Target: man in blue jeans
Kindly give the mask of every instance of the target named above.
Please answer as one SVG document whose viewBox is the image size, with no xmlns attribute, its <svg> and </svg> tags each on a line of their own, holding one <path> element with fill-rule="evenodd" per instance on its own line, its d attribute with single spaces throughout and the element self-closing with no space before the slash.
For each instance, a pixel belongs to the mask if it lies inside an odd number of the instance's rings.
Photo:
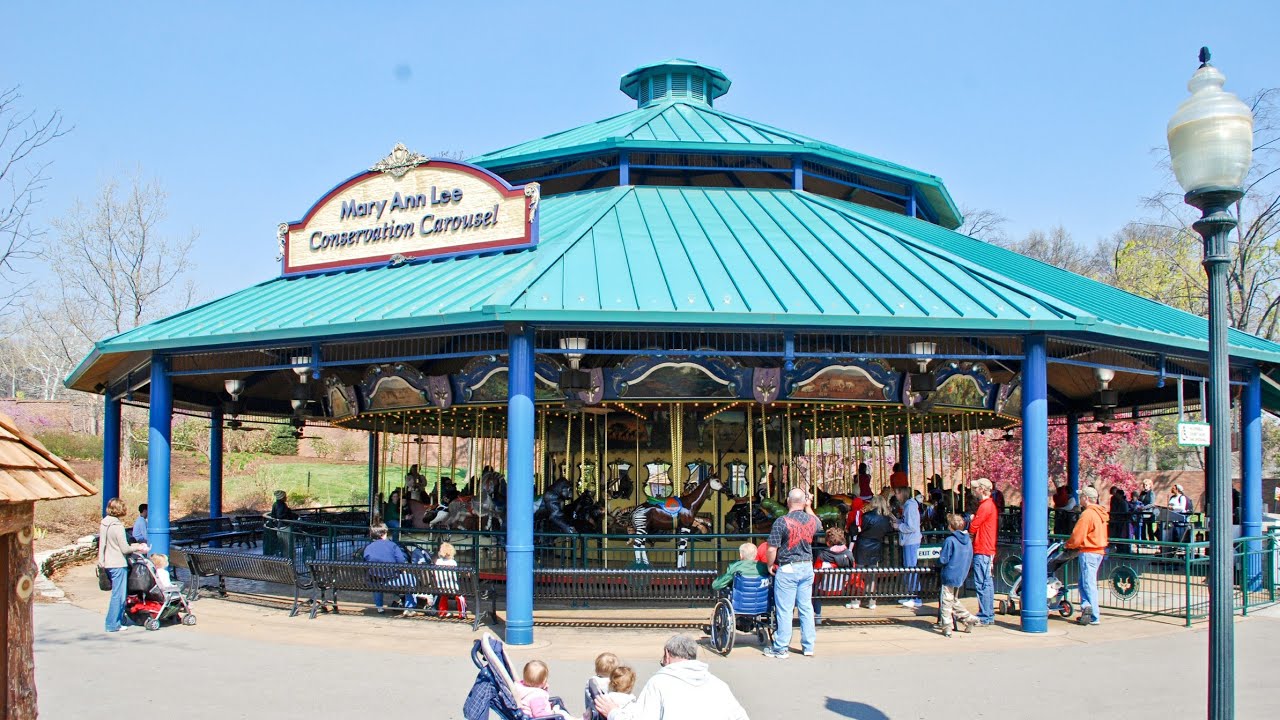
<svg viewBox="0 0 1280 720">
<path fill-rule="evenodd" d="M 769 538 L 769 564 L 774 576 L 774 609 L 777 627 L 773 645 L 763 651 L 765 656 L 782 659 L 789 657 L 789 645 L 792 633 L 792 613 L 798 606 L 801 630 L 801 648 L 804 656 L 813 657 L 816 632 L 812 599 L 814 579 L 812 541 L 821 526 L 811 507 L 811 500 L 807 492 L 799 488 L 792 488 L 788 494 L 788 513 L 774 521 Z"/>
<path fill-rule="evenodd" d="M 973 573 L 975 589 L 979 602 L 979 610 L 978 617 L 980 625 L 989 626 L 994 624 L 994 584 L 992 575 L 993 561 L 996 550 L 998 515 L 994 502 L 991 498 L 992 484 L 990 480 L 985 478 L 977 478 L 972 483 L 972 493 L 979 503 L 969 526 L 969 531 L 973 538 Z"/>
</svg>

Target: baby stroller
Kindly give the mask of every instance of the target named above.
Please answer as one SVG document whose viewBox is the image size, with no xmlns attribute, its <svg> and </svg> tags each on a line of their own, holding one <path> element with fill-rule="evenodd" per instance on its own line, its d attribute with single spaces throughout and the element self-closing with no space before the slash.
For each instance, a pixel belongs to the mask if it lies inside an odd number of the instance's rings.
<svg viewBox="0 0 1280 720">
<path fill-rule="evenodd" d="M 1047 549 L 1047 573 L 1048 579 L 1046 593 L 1049 607 L 1056 606 L 1060 615 L 1064 617 L 1070 617 L 1074 608 L 1067 598 L 1067 585 L 1056 576 L 1057 571 L 1078 555 L 1078 551 L 1064 549 L 1061 541 L 1051 544 Z M 1015 615 L 1021 602 L 1022 565 L 1020 562 L 1015 568 L 1019 574 L 1008 592 L 1008 600 L 1002 606 L 1002 612 Z"/>
<path fill-rule="evenodd" d="M 463 715 L 468 720 L 487 720 L 491 710 L 504 720 L 562 720 L 558 714 L 534 718 L 521 710 L 516 699 L 514 672 L 506 655 L 503 643 L 487 631 L 481 639 L 474 641 L 471 657 L 479 672 L 464 704 Z M 551 697 L 552 707 L 564 708 L 560 698 Z"/>
<path fill-rule="evenodd" d="M 129 556 L 125 610 L 128 619 L 150 631 L 158 630 L 162 624 L 171 621 L 190 626 L 196 625 L 196 617 L 191 613 L 187 598 L 183 595 L 181 583 L 174 582 L 167 586 L 162 586 L 159 581 L 156 568 L 149 558 L 139 554 Z"/>
</svg>

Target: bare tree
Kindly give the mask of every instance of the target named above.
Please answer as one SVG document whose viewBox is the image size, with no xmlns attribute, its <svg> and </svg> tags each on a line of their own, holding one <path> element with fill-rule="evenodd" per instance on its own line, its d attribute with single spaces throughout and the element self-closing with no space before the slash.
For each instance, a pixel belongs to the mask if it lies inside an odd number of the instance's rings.
<svg viewBox="0 0 1280 720">
<path fill-rule="evenodd" d="M 1229 319 L 1232 326 L 1271 339 L 1276 339 L 1280 326 L 1280 87 L 1261 91 L 1247 100 L 1255 114 L 1253 163 L 1245 185 L 1246 195 L 1236 207 L 1239 222 L 1231 250 L 1231 261 L 1228 272 Z M 1206 303 L 1207 290 L 1201 273 L 1192 272 L 1180 263 L 1190 247 L 1199 252 L 1201 239 L 1191 226 L 1198 216 L 1183 200 L 1182 192 L 1174 187 L 1166 149 L 1157 149 L 1170 181 L 1163 190 L 1146 199 L 1146 204 L 1156 215 L 1129 230 L 1131 235 L 1144 235 L 1149 241 L 1146 247 L 1138 247 L 1144 254 L 1131 259 L 1139 263 L 1148 258 L 1151 272 L 1171 272 L 1186 276 L 1181 282 L 1192 296 L 1184 308 L 1201 313 Z"/>
<path fill-rule="evenodd" d="M 115 180 L 105 184 L 91 205 L 77 201 L 66 215 L 54 222 L 57 243 L 47 244 L 42 254 L 58 281 L 56 298 L 30 320 L 46 325 L 69 325 L 75 335 L 60 341 L 69 360 L 78 361 L 87 345 L 105 336 L 120 333 L 155 318 L 190 306 L 195 286 L 189 279 L 190 250 L 198 235 L 194 231 L 184 237 L 167 235 L 160 229 L 166 217 L 166 194 L 156 181 L 145 182 L 135 176 L 123 189 Z"/>
<path fill-rule="evenodd" d="M 62 114 L 56 110 L 45 116 L 19 108 L 22 97 L 17 87 L 0 90 L 0 203 L 0 285 L 8 289 L 0 290 L 0 312 L 6 310 L 25 288 L 14 281 L 14 276 L 21 273 L 19 262 L 34 257 L 34 242 L 42 233 L 31 224 L 31 214 L 44 187 L 48 165 L 37 161 L 38 151 L 71 130 L 63 126 Z"/>
<path fill-rule="evenodd" d="M 1007 218 L 994 210 L 984 209 L 976 209 L 965 207 L 960 210 L 965 221 L 956 231 L 968 236 L 998 245 L 1003 245 L 1007 239 L 1004 227 L 1007 222 Z"/>
<path fill-rule="evenodd" d="M 1026 237 L 1019 241 L 997 243 L 1006 248 L 1054 266 L 1086 277 L 1097 278 L 1105 274 L 1109 264 L 1105 255 L 1076 241 L 1063 226 L 1059 225 L 1046 232 L 1037 229 L 1029 232 Z"/>
</svg>

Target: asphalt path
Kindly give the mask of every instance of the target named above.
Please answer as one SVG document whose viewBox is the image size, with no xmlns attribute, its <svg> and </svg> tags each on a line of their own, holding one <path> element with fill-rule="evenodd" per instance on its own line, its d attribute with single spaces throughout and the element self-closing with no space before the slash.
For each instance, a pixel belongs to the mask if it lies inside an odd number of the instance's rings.
<svg viewBox="0 0 1280 720">
<path fill-rule="evenodd" d="M 100 614 L 71 604 L 40 604 L 36 610 L 36 662 L 41 718 L 56 720 L 90 717 L 181 718 L 191 720 L 415 717 L 456 718 L 476 672 L 468 660 L 361 643 L 346 637 L 329 647 L 291 642 L 287 638 L 235 636 L 204 627 L 173 627 L 150 633 L 137 627 L 111 635 L 103 633 Z M 1164 720 L 1204 716 L 1207 634 L 1203 627 L 1111 642 L 1080 642 L 1052 647 L 972 652 L 902 653 L 769 660 L 745 642 L 729 658 L 709 657 L 713 672 L 728 682 L 753 718 L 855 718 L 860 719 L 1085 717 Z M 1280 613 L 1272 610 L 1237 623 L 1238 719 L 1268 718 L 1280 716 Z M 550 659 L 552 691 L 565 697 L 572 711 L 580 710 L 581 687 L 592 669 L 590 659 Z M 646 657 L 626 658 L 643 680 L 658 669 L 660 641 Z M 534 649 L 512 653 L 516 664 L 539 655 Z"/>
</svg>

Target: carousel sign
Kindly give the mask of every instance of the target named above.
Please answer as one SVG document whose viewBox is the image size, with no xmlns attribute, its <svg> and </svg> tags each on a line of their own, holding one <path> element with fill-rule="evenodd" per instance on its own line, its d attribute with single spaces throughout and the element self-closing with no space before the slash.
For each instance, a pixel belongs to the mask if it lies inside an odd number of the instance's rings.
<svg viewBox="0 0 1280 720">
<path fill-rule="evenodd" d="M 396 265 L 416 258 L 449 256 L 530 247 L 537 243 L 537 210 L 541 192 L 537 183 L 514 187 L 482 168 L 454 161 L 427 158 L 398 144 L 386 158 L 335 188 L 318 201 L 299 222 L 281 224 L 278 235 L 285 275 L 391 262 Z"/>
</svg>

